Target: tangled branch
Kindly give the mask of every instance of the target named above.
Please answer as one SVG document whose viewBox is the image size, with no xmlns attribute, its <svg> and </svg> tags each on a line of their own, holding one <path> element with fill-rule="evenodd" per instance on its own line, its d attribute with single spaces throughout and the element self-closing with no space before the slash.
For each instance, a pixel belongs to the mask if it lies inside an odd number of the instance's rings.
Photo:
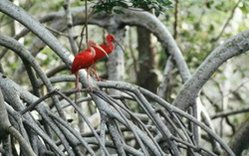
<svg viewBox="0 0 249 156">
<path fill-rule="evenodd" d="M 110 155 L 114 153 L 121 155 L 164 155 L 168 154 L 175 155 L 180 155 L 188 153 L 192 155 L 218 155 L 215 151 L 201 146 L 195 138 L 193 133 L 186 125 L 190 123 L 202 129 L 204 134 L 210 137 L 210 142 L 201 138 L 203 142 L 212 144 L 212 139 L 216 141 L 228 155 L 235 155 L 225 142 L 220 138 L 208 127 L 192 116 L 184 112 L 180 109 L 168 103 L 156 95 L 140 87 L 128 83 L 113 81 L 96 82 L 92 79 L 88 80 L 85 72 L 81 70 L 81 81 L 84 86 L 88 88 L 90 82 L 94 85 L 91 91 L 86 89 L 84 94 L 82 93 L 74 103 L 72 95 L 73 91 L 55 89 L 53 83 L 60 82 L 70 82 L 74 80 L 74 77 L 62 76 L 48 78 L 40 66 L 26 48 L 14 39 L 0 34 L 0 45 L 12 50 L 26 63 L 26 70 L 29 71 L 30 81 L 33 82 L 33 90 L 37 89 L 36 93 L 32 94 L 13 81 L 0 73 L 0 87 L 3 93 L 4 101 L 0 101 L 1 106 L 6 104 L 7 112 L 4 114 L 9 116 L 10 122 L 6 124 L 0 124 L 1 128 L 5 129 L 6 125 L 16 128 L 6 132 L 17 138 L 14 134 L 15 129 L 19 131 L 21 139 L 19 140 L 21 147 L 31 154 L 49 154 L 53 153 L 57 155 L 97 155 L 98 152 L 103 155 Z M 191 89 L 190 84 L 196 89 L 196 85 L 192 84 L 200 84 L 197 89 L 200 89 L 209 77 L 218 67 L 223 62 L 227 59 L 233 56 L 246 51 L 248 48 L 247 38 L 248 32 L 245 32 L 235 37 L 213 52 L 207 59 L 192 78 L 188 81 L 190 74 L 181 54 L 179 49 L 168 31 L 158 21 L 154 20 L 154 23 L 142 22 L 142 26 L 149 28 L 156 26 L 160 29 L 155 29 L 153 33 L 157 35 L 159 39 L 168 49 L 175 60 L 180 71 L 182 79 L 187 82 L 182 91 L 175 101 L 176 105 L 183 109 L 192 103 L 193 101 L 185 103 L 189 97 L 195 98 L 199 90 L 195 90 L 195 95 L 185 94 L 185 90 Z M 19 21 L 35 34 L 59 56 L 67 68 L 70 68 L 73 57 L 46 28 L 28 14 L 22 9 L 15 6 L 8 0 L 3 0 L 0 3 L 0 10 L 6 14 Z M 135 14 L 139 17 L 147 17 L 143 19 L 150 21 L 155 18 L 147 13 L 125 12 L 126 17 L 119 15 L 116 20 L 121 19 L 121 23 L 129 23 L 132 25 L 138 25 L 136 19 L 131 16 Z M 100 122 L 97 126 L 93 126 L 89 119 L 90 117 L 76 104 L 85 102 L 94 104 L 94 111 L 89 115 L 99 114 L 100 118 Z M 90 131 L 81 133 L 77 131 L 77 127 L 69 121 L 68 115 L 74 116 L 72 112 L 67 113 L 67 109 L 75 110 Z M 39 86 L 45 85 L 49 93 L 44 96 L 39 96 Z M 104 26 L 110 24 L 101 20 L 94 16 L 89 22 L 101 23 Z M 110 89 L 118 90 L 119 95 L 113 94 Z M 77 19 L 77 11 L 72 11 L 72 16 Z M 33 114 L 35 111 L 38 115 L 39 119 L 35 119 Z M 72 117 L 71 121 L 80 120 Z M 35 80 L 36 73 L 39 80 Z M 134 106 L 139 111 L 133 110 Z M 27 144 L 22 144 L 24 139 Z M 54 70 L 55 73 L 60 70 Z"/>
</svg>

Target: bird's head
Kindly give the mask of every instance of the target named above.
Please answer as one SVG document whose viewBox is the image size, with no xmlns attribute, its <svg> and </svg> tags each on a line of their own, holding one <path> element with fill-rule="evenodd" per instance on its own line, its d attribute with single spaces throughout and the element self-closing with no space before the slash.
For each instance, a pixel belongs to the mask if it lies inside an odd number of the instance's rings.
<svg viewBox="0 0 249 156">
<path fill-rule="evenodd" d="M 109 42 L 114 42 L 115 40 L 115 36 L 111 34 L 108 34 L 106 37 L 106 41 Z"/>
<path fill-rule="evenodd" d="M 106 41 L 110 43 L 111 42 L 115 42 L 115 44 L 117 44 L 122 50 L 124 53 L 124 49 L 119 42 L 116 41 L 118 40 L 116 40 L 114 35 L 110 34 L 109 33 L 106 37 Z"/>
</svg>

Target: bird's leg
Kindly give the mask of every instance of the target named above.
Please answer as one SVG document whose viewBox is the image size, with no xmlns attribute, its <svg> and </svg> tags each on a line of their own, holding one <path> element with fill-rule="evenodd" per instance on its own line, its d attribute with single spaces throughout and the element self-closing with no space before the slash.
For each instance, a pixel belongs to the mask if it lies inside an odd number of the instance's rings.
<svg viewBox="0 0 249 156">
<path fill-rule="evenodd" d="M 92 85 L 90 81 L 90 77 L 91 67 L 90 67 L 86 69 L 87 73 L 87 80 L 88 84 L 87 82 L 88 86 L 87 89 L 91 91 L 93 90 L 93 89 Z"/>
<path fill-rule="evenodd" d="M 90 67 L 86 69 L 87 73 L 87 78 L 89 84 L 90 72 Z"/>
<path fill-rule="evenodd" d="M 77 93 L 80 92 L 81 88 L 79 81 L 80 79 L 78 70 L 75 74 L 76 78 L 75 86 L 76 88 L 75 97 L 74 101 L 75 99 L 75 103 L 77 103 L 78 95 Z M 76 113 L 76 110 L 73 111 Z"/>
<path fill-rule="evenodd" d="M 93 70 L 92 71 L 94 76 L 97 81 L 101 81 L 101 79 L 98 74 L 96 70 L 96 65 L 94 63 L 93 68 Z"/>
<path fill-rule="evenodd" d="M 76 75 L 76 84 L 75 84 L 77 92 L 78 91 L 80 91 L 81 87 L 79 81 L 79 72 L 76 72 L 75 77 Z"/>
</svg>

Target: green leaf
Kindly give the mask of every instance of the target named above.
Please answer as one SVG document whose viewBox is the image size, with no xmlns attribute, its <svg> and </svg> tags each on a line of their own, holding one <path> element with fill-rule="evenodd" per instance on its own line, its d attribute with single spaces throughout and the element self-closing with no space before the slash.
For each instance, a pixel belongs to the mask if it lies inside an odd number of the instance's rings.
<svg viewBox="0 0 249 156">
<path fill-rule="evenodd" d="M 116 6 L 119 6 L 124 8 L 128 8 L 129 7 L 127 3 L 120 1 L 116 1 Z"/>
<path fill-rule="evenodd" d="M 117 14 L 122 14 L 125 13 L 121 10 L 117 9 L 113 9 L 113 13 L 114 12 Z"/>
<path fill-rule="evenodd" d="M 172 4 L 170 0 L 129 0 L 131 1 L 125 0 L 108 0 L 106 1 L 101 1 L 94 6 L 95 10 L 95 12 L 99 12 L 104 11 L 108 13 L 109 13 L 113 12 L 118 14 L 123 13 L 119 10 L 121 9 L 115 9 L 115 7 L 126 8 L 132 7 L 136 8 L 140 8 L 147 11 L 151 11 L 155 10 L 156 17 L 157 16 L 158 16 L 164 11 L 170 7 L 171 7 L 171 3 Z"/>
</svg>

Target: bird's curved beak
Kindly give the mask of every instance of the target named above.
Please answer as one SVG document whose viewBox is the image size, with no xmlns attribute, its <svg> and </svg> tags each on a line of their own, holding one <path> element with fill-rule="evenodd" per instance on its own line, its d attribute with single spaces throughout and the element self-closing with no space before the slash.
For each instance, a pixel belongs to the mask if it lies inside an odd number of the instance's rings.
<svg viewBox="0 0 249 156">
<path fill-rule="evenodd" d="M 101 47 L 100 46 L 99 44 L 94 44 L 93 46 L 98 49 L 101 50 L 108 58 L 108 55 L 106 51 Z"/>
<path fill-rule="evenodd" d="M 114 43 L 120 47 L 123 53 L 125 52 L 125 51 L 122 45 L 116 40 L 114 40 Z"/>
</svg>

